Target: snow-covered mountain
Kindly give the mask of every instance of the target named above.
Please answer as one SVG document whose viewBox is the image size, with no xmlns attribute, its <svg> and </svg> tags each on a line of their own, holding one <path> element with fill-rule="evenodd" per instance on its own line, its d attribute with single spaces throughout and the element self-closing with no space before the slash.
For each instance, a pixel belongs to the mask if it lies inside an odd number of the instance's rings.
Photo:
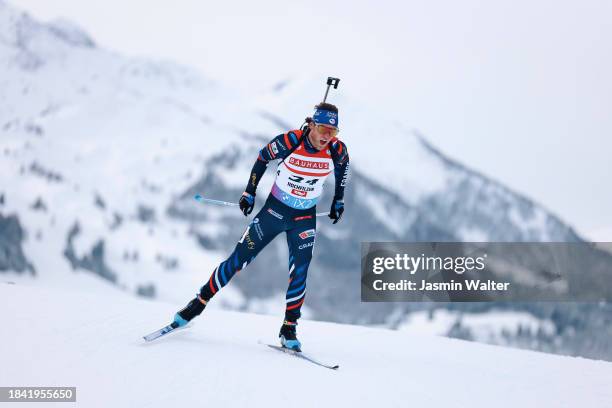
<svg viewBox="0 0 612 408">
<path fill-rule="evenodd" d="M 142 337 L 166 322 L 159 317 L 171 315 L 180 305 L 134 299 L 115 291 L 95 294 L 0 283 L 0 299 L 7 304 L 0 309 L 0 320 L 12 322 L 10 330 L 0 339 L 0 384 L 12 385 L 77 387 L 77 407 L 164 407 L 173 406 L 274 407 L 283 406 L 302 407 L 325 406 L 355 407 L 453 406 L 468 407 L 609 407 L 612 403 L 612 391 L 609 385 L 612 363 L 485 345 L 428 335 L 303 320 L 300 325 L 300 334 L 306 351 L 318 359 L 341 366 L 335 372 L 273 350 L 257 342 L 276 343 L 279 321 L 272 317 L 207 309 L 191 327 L 145 345 Z"/>
<path fill-rule="evenodd" d="M 163 297 L 175 292 L 181 281 L 190 279 L 174 270 L 197 272 L 216 261 L 215 256 L 201 250 L 189 232 L 189 225 L 166 217 L 165 210 L 199 175 L 207 158 L 241 138 L 231 123 L 231 116 L 243 116 L 235 106 L 231 91 L 207 80 L 197 73 L 170 63 L 126 58 L 96 47 L 86 34 L 72 27 L 67 31 L 64 25 L 41 24 L 3 2 L 0 6 L 0 67 L 1 176 L 2 212 L 7 220 L 12 219 L 12 236 L 3 236 L 4 245 L 24 259 L 13 270 L 26 271 L 28 262 L 39 280 L 53 282 L 73 279 L 76 271 L 90 271 L 129 290 Z M 184 285 L 193 293 L 194 282 L 190 281 Z M 45 267 L 47 274 L 36 273 Z"/>
<path fill-rule="evenodd" d="M 109 284 L 132 293 L 178 303 L 185 302 L 205 282 L 215 265 L 229 254 L 247 223 L 236 209 L 200 205 L 191 198 L 195 191 L 220 200 L 237 201 L 259 148 L 276 134 L 298 126 L 323 94 L 323 78 L 295 78 L 258 97 L 245 96 L 190 69 L 168 62 L 126 57 L 101 48 L 84 31 L 66 22 L 41 23 L 0 0 L 0 270 L 11 281 L 36 281 L 46 285 L 92 287 Z M 341 136 L 349 146 L 353 173 L 346 195 L 347 209 L 343 221 L 335 226 L 323 220 L 319 225 L 315 259 L 311 267 L 305 316 L 341 322 L 387 324 L 390 313 L 401 317 L 407 305 L 359 303 L 359 245 L 360 241 L 469 240 L 498 241 L 576 241 L 581 240 L 569 226 L 531 200 L 445 156 L 400 120 L 387 117 L 380 107 L 350 94 L 350 84 L 342 83 L 329 99 L 341 107 Z M 236 310 L 282 311 L 285 283 L 287 251 L 283 239 L 277 239 L 215 300 Z M 264 200 L 273 178 L 270 169 L 259 187 L 258 200 Z M 321 202 L 324 208 L 331 201 L 329 188 Z"/>
</svg>

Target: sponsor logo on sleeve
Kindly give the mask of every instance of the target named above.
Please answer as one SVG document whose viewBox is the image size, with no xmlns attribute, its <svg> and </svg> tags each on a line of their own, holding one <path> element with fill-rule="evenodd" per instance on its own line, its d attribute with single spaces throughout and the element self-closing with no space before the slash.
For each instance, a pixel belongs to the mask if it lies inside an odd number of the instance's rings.
<svg viewBox="0 0 612 408">
<path fill-rule="evenodd" d="M 342 177 L 340 185 L 343 187 L 345 187 L 348 181 L 349 175 L 349 164 L 347 164 L 345 171 Z"/>
</svg>

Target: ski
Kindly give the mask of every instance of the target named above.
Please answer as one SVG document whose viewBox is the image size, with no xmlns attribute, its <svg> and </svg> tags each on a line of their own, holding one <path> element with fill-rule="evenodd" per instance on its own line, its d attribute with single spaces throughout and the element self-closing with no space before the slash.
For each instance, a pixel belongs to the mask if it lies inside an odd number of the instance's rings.
<svg viewBox="0 0 612 408">
<path fill-rule="evenodd" d="M 321 362 L 307 355 L 302 352 L 300 352 L 284 347 L 265 343 L 268 347 L 304 360 L 319 366 L 334 370 L 338 370 L 339 366 L 338 364 L 333 365 L 329 365 Z"/>
<path fill-rule="evenodd" d="M 172 323 L 166 326 L 147 335 L 143 336 L 143 339 L 148 342 L 150 342 L 159 338 L 167 334 L 180 328 L 176 322 L 172 322 Z"/>
</svg>

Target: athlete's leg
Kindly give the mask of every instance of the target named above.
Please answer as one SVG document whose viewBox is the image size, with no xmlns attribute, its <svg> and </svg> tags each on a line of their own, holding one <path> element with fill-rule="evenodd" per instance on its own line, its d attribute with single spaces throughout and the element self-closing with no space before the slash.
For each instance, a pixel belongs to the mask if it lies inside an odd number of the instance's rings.
<svg viewBox="0 0 612 408">
<path fill-rule="evenodd" d="M 269 213 L 267 204 L 259 212 L 249 225 L 238 242 L 234 250 L 227 259 L 222 262 L 216 267 L 207 283 L 201 288 L 199 296 L 205 303 L 209 300 L 224 286 L 227 284 L 236 273 L 248 265 L 265 246 L 277 235 L 284 230 L 284 223 Z"/>
<path fill-rule="evenodd" d="M 287 241 L 289 249 L 289 283 L 286 295 L 286 303 L 285 320 L 294 323 L 300 318 L 301 314 L 300 310 L 305 298 L 307 272 L 312 256 L 315 241 L 316 225 L 316 219 L 314 213 L 294 222 L 294 227 L 287 231 Z"/>
</svg>

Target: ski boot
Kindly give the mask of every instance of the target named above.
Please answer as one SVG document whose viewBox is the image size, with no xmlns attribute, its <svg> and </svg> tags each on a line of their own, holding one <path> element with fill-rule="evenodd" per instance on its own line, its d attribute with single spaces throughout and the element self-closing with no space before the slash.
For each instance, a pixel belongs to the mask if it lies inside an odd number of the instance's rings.
<svg viewBox="0 0 612 408">
<path fill-rule="evenodd" d="M 190 301 L 188 305 L 175 314 L 174 319 L 173 325 L 176 324 L 176 327 L 182 327 L 187 325 L 192 319 L 201 314 L 205 307 L 207 302 L 198 295 L 197 297 Z"/>
<path fill-rule="evenodd" d="M 280 342 L 283 347 L 299 352 L 301 352 L 301 344 L 296 336 L 296 330 L 297 322 L 292 322 L 285 320 L 279 332 Z"/>
</svg>

